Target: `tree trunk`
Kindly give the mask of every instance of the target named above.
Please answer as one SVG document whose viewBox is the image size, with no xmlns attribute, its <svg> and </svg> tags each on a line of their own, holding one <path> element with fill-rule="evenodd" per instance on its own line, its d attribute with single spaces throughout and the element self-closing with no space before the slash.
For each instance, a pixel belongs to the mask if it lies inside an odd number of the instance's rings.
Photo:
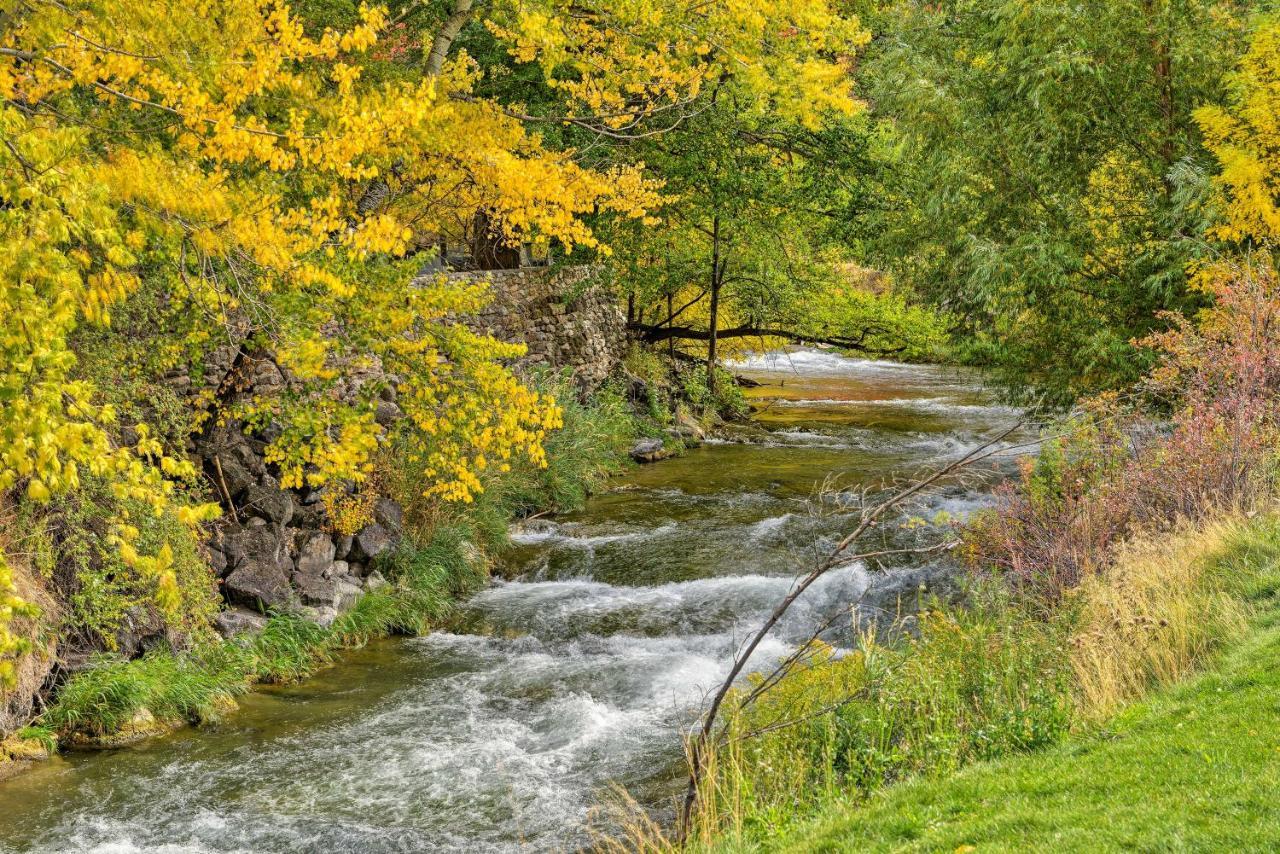
<svg viewBox="0 0 1280 854">
<path fill-rule="evenodd" d="M 1166 170 L 1165 181 L 1167 189 L 1171 189 L 1167 172 L 1177 159 L 1177 119 L 1176 115 L 1172 52 L 1172 11 L 1162 7 L 1160 0 L 1149 0 L 1146 4 L 1154 63 L 1153 72 L 1160 116 L 1163 126 L 1159 149 Z"/>
<path fill-rule="evenodd" d="M 713 395 L 716 391 L 716 369 L 719 297 L 722 280 L 720 256 L 720 220 L 718 216 L 713 219 L 712 242 L 712 257 L 710 287 L 710 308 L 707 359 L 707 385 Z"/>
<path fill-rule="evenodd" d="M 667 325 L 669 329 L 674 327 L 674 315 L 673 294 L 669 292 L 666 297 L 668 313 Z M 668 340 L 668 350 L 669 360 L 673 368 L 675 364 L 675 345 L 674 336 Z"/>
<path fill-rule="evenodd" d="M 450 14 L 433 40 L 426 62 L 426 75 L 434 77 L 439 75 L 452 45 L 471 16 L 473 8 L 473 0 L 456 0 Z"/>
</svg>

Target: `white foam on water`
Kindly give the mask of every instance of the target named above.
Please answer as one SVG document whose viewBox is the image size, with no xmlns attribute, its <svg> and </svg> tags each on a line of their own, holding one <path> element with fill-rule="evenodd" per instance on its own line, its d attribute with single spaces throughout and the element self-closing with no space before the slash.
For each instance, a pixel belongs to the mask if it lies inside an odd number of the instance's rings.
<svg viewBox="0 0 1280 854">
<path fill-rule="evenodd" d="M 803 376 L 847 376 L 852 377 L 874 373 L 904 373 L 910 375 L 918 375 L 923 367 L 893 361 L 861 359 L 841 355 L 835 352 L 804 348 L 793 350 L 754 354 L 726 361 L 726 366 L 734 370 L 792 374 Z"/>
<path fill-rule="evenodd" d="M 797 399 L 777 398 L 770 401 L 772 405 L 789 408 L 823 408 L 828 407 L 851 408 L 872 408 L 881 407 L 907 409 L 919 412 L 950 414 L 979 413 L 1003 413 L 1016 414 L 1018 409 L 994 403 L 964 403 L 949 397 L 917 397 L 911 398 L 849 399 L 837 398 Z"/>
<path fill-rule="evenodd" d="M 770 539 L 783 531 L 789 521 L 796 517 L 791 513 L 786 513 L 781 515 L 764 519 L 750 526 L 748 530 L 747 538 L 752 542 L 760 542 Z"/>
<path fill-rule="evenodd" d="M 574 548 L 590 549 L 611 543 L 637 541 L 670 535 L 678 529 L 677 523 L 670 522 L 653 529 L 594 535 L 578 536 L 571 533 L 572 529 L 551 523 L 538 528 L 516 528 L 509 535 L 511 542 L 518 545 L 529 545 L 552 544 Z"/>
</svg>

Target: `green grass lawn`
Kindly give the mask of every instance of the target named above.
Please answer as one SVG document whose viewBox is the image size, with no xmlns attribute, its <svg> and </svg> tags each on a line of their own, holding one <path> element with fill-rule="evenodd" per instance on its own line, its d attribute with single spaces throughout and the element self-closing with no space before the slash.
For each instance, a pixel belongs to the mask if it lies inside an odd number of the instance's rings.
<svg viewBox="0 0 1280 854">
<path fill-rule="evenodd" d="M 1115 851 L 1280 851 L 1280 614 L 1274 566 L 1253 596 L 1261 607 L 1250 638 L 1224 654 L 1213 668 L 1200 677 L 1129 708 L 1103 734 L 1080 738 L 1045 752 L 974 766 L 950 778 L 909 783 L 889 788 L 860 805 L 828 810 L 817 823 L 800 827 L 778 848 L 791 851 Z"/>
</svg>

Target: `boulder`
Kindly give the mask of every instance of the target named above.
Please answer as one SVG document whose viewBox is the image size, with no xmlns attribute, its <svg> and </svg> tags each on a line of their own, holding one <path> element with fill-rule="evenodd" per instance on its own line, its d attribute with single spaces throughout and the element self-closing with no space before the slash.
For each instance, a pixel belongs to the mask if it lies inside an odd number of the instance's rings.
<svg viewBox="0 0 1280 854">
<path fill-rule="evenodd" d="M 403 510 L 400 504 L 394 500 L 387 498 L 381 498 L 376 502 L 374 510 L 375 520 L 390 531 L 400 531 L 403 523 Z"/>
<path fill-rule="evenodd" d="M 381 573 L 375 570 L 371 572 L 365 580 L 365 586 L 367 590 L 371 592 L 388 586 L 390 584 Z"/>
<path fill-rule="evenodd" d="M 396 403 L 389 401 L 382 400 L 377 403 L 375 411 L 375 421 L 380 425 L 384 427 L 389 427 L 402 418 L 404 414 L 400 407 Z"/>
<path fill-rule="evenodd" d="M 292 566 L 283 560 L 275 561 L 250 558 L 233 571 L 224 582 L 225 595 L 228 601 L 261 611 L 287 608 L 293 604 L 294 596 L 289 581 L 288 570 Z"/>
<path fill-rule="evenodd" d="M 260 613 L 243 608 L 236 607 L 220 612 L 214 620 L 214 627 L 222 637 L 229 639 L 245 632 L 256 633 L 266 626 L 267 618 Z"/>
<path fill-rule="evenodd" d="M 233 570 L 251 560 L 277 563 L 286 560 L 288 549 L 284 536 L 283 530 L 268 523 L 264 519 L 254 518 L 242 527 L 224 529 L 221 538 L 222 551 L 226 558 L 229 567 Z"/>
<path fill-rule="evenodd" d="M 301 575 L 316 576 L 329 575 L 334 565 L 335 547 L 332 537 L 324 532 L 316 531 L 307 535 L 299 550 L 295 563 L 295 573 Z"/>
<path fill-rule="evenodd" d="M 363 594 L 364 590 L 357 579 L 348 576 L 337 579 L 337 585 L 335 605 L 339 612 L 347 611 L 354 606 Z"/>
<path fill-rule="evenodd" d="M 320 607 L 305 607 L 301 609 L 302 616 L 322 627 L 327 628 L 331 626 L 338 616 L 337 608 L 330 606 L 322 606 Z"/>
<path fill-rule="evenodd" d="M 328 607 L 337 607 L 338 597 L 338 580 L 333 578 L 325 578 L 318 575 L 295 575 L 293 580 L 295 588 L 302 603 L 309 606 Z"/>
<path fill-rule="evenodd" d="M 375 557 L 388 549 L 392 544 L 392 537 L 388 530 L 382 525 L 375 522 L 367 526 L 356 535 L 350 554 L 355 556 L 355 560 L 362 560 L 366 561 Z"/>
<path fill-rule="evenodd" d="M 261 483 L 257 483 L 250 487 L 246 494 L 242 511 L 264 518 L 279 525 L 287 525 L 294 515 L 294 503 L 290 493 L 280 488 L 278 481 L 268 475 L 264 477 Z"/>
</svg>

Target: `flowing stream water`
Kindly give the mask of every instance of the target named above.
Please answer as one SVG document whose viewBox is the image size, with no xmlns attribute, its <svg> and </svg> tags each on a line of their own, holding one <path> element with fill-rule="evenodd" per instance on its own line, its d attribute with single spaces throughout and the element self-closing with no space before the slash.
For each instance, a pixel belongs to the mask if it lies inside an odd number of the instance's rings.
<svg viewBox="0 0 1280 854">
<path fill-rule="evenodd" d="M 184 731 L 115 751 L 65 755 L 0 786 L 0 850 L 53 852 L 498 851 L 572 850 L 586 840 L 583 827 L 610 783 L 619 783 L 646 804 L 669 804 L 680 786 L 680 738 L 695 706 L 722 678 L 739 643 L 852 518 L 851 509 L 827 499 L 828 513 L 811 513 L 815 487 L 834 475 L 844 487 L 875 486 L 937 465 L 1014 420 L 1014 412 L 994 404 L 974 374 L 941 368 L 849 359 L 823 351 L 801 350 L 741 361 L 736 370 L 763 384 L 751 390 L 754 420 L 732 436 L 620 477 L 578 513 L 518 525 L 503 577 L 468 603 L 458 632 L 374 643 L 302 684 L 268 689 L 244 697 L 241 711 L 215 727 Z M 862 618 L 912 607 L 929 588 L 945 589 L 945 566 L 903 565 L 872 574 L 859 564 L 835 570 L 809 591 L 757 653 L 759 667 L 783 655 L 832 613 L 862 598 Z M 919 512 L 966 513 L 987 500 L 982 487 L 971 484 L 934 494 Z M 848 626 L 834 629 L 836 643 L 848 637 Z"/>
</svg>

